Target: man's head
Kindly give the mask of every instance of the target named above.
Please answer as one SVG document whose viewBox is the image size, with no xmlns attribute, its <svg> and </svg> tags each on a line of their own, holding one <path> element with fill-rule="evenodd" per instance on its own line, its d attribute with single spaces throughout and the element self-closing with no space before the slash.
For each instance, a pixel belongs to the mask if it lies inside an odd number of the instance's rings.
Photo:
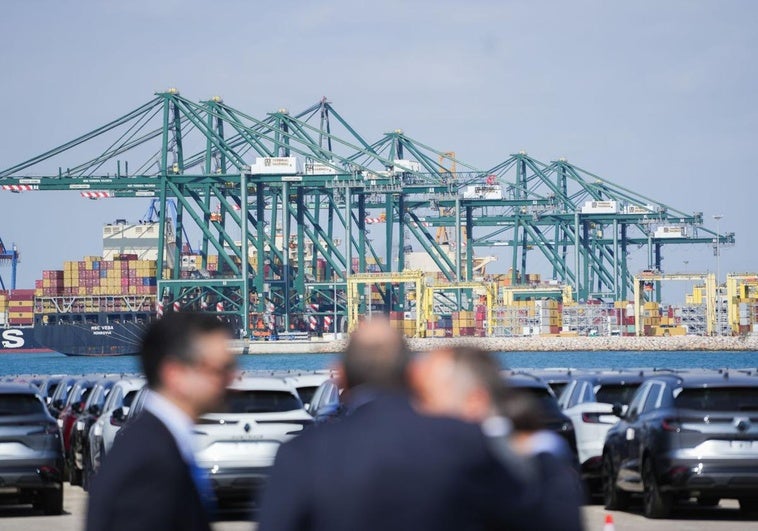
<svg viewBox="0 0 758 531">
<path fill-rule="evenodd" d="M 140 357 L 149 387 L 174 402 L 193 418 L 221 406 L 226 388 L 234 377 L 236 366 L 235 357 L 228 348 L 229 332 L 227 327 L 212 315 L 198 313 L 171 313 L 151 325 L 143 339 Z"/>
<path fill-rule="evenodd" d="M 480 422 L 495 412 L 493 397 L 497 395 L 504 384 L 500 376 L 500 367 L 496 359 L 490 353 L 476 348 L 459 346 L 434 350 L 419 358 L 414 364 L 412 375 L 413 387 L 417 395 L 420 409 L 429 414 L 452 416 L 473 422 Z"/>
<path fill-rule="evenodd" d="M 388 321 L 383 318 L 375 318 L 368 321 L 364 321 L 351 336 L 344 354 L 342 363 L 345 382 L 345 386 L 349 389 L 362 385 L 366 385 L 375 388 L 397 390 L 407 388 L 407 371 L 411 356 L 410 352 L 404 339 L 398 330 L 391 328 Z"/>
</svg>

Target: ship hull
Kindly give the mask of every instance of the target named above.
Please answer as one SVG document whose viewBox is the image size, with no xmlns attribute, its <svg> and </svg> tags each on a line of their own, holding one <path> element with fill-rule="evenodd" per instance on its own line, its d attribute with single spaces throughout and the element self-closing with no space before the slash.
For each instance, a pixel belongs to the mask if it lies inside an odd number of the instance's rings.
<svg viewBox="0 0 758 531">
<path fill-rule="evenodd" d="M 53 352 L 53 350 L 44 346 L 36 340 L 34 333 L 34 327 L 11 327 L 5 328 L 0 328 L 0 354 L 29 353 L 46 353 Z"/>
<path fill-rule="evenodd" d="M 109 356 L 122 356 L 135 355 L 139 353 L 141 339 L 145 332 L 147 324 L 134 322 L 124 322 L 98 325 L 93 324 L 71 323 L 48 325 L 39 323 L 35 328 L 35 338 L 38 343 L 51 349 L 69 356 L 84 356 L 88 357 Z"/>
</svg>

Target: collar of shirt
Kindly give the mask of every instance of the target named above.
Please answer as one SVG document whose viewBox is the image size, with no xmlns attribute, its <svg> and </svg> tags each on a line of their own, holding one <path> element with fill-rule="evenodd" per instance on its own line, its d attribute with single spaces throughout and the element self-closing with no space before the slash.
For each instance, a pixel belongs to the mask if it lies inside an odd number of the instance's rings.
<svg viewBox="0 0 758 531">
<path fill-rule="evenodd" d="M 194 463 L 193 435 L 194 424 L 189 416 L 177 406 L 160 394 L 154 391 L 149 391 L 145 404 L 145 408 L 162 422 L 169 431 L 175 440 L 182 456 L 187 463 Z"/>
</svg>

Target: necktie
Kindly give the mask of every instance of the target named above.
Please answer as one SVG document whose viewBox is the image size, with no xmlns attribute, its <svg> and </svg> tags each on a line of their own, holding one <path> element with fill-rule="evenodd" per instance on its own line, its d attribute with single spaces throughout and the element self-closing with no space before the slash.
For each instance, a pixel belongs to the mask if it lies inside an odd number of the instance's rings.
<svg viewBox="0 0 758 531">
<path fill-rule="evenodd" d="M 199 467 L 193 459 L 188 463 L 191 475 L 196 488 L 199 494 L 204 507 L 210 520 L 214 517 L 216 510 L 216 502 L 215 495 L 211 481 L 206 470 Z"/>
</svg>

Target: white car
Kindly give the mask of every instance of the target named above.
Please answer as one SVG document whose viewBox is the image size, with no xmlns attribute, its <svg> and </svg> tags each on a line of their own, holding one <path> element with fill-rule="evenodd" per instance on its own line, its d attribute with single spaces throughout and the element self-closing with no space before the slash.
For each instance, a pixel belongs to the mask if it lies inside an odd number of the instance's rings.
<svg viewBox="0 0 758 531">
<path fill-rule="evenodd" d="M 116 382 L 111 390 L 103 407 L 103 412 L 89 430 L 89 446 L 90 452 L 89 459 L 85 459 L 84 466 L 85 486 L 88 486 L 91 475 L 98 470 L 103 457 L 112 447 L 116 432 L 119 430 L 134 397 L 146 382 L 144 378 L 126 378 Z M 114 416 L 116 410 L 120 411 Z"/>
<path fill-rule="evenodd" d="M 616 403 L 622 408 L 626 407 L 637 389 L 645 378 L 641 371 L 606 371 L 608 372 L 586 373 L 569 380 L 557 402 L 565 415 L 570 418 L 575 429 L 578 457 L 583 477 L 590 483 L 590 487 L 595 490 L 601 475 L 603 445 L 608 431 L 619 419 L 613 413 L 613 408 Z"/>
<path fill-rule="evenodd" d="M 294 386 L 281 377 L 270 376 L 266 377 L 241 377 L 230 384 L 226 411 L 204 415 L 197 423 L 195 433 L 196 460 L 199 466 L 208 471 L 219 501 L 250 501 L 264 484 L 280 445 L 296 436 L 314 421 L 305 410 Z"/>
</svg>

